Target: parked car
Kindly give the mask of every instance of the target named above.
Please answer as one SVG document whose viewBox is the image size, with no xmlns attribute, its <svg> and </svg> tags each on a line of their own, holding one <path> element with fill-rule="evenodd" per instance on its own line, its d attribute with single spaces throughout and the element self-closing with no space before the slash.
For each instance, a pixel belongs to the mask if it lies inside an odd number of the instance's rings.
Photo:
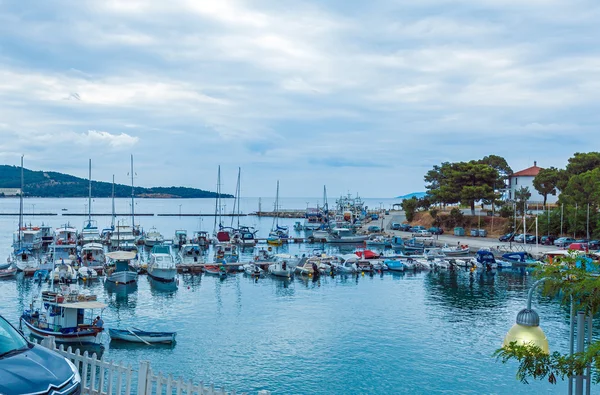
<svg viewBox="0 0 600 395">
<path fill-rule="evenodd" d="M 550 235 L 544 235 L 546 236 L 542 236 L 540 240 L 540 244 L 547 245 L 553 245 L 554 241 L 556 240 L 556 236 Z"/>
<path fill-rule="evenodd" d="M 566 247 L 570 245 L 571 243 L 575 242 L 575 239 L 568 237 L 560 237 L 554 241 L 554 245 L 558 247 Z"/>
<path fill-rule="evenodd" d="M 529 244 L 535 244 L 537 240 L 538 244 L 539 243 L 538 238 L 537 239 L 535 235 L 532 235 L 528 234 L 524 237 L 526 237 L 526 243 Z"/>
<path fill-rule="evenodd" d="M 427 230 L 422 229 L 415 232 L 413 232 L 413 237 L 430 237 L 433 235 Z"/>
<path fill-rule="evenodd" d="M 525 234 L 516 234 L 513 239 L 513 242 L 519 243 L 523 243 L 524 235 Z"/>
<path fill-rule="evenodd" d="M 375 225 L 372 225 L 368 227 L 367 231 L 370 233 L 376 233 L 381 232 L 381 228 L 380 227 Z"/>
<path fill-rule="evenodd" d="M 391 229 L 394 230 L 400 230 L 401 228 L 401 224 L 399 223 L 392 223 L 391 225 Z"/>
<path fill-rule="evenodd" d="M 429 232 L 430 232 L 435 235 L 440 235 L 444 233 L 444 230 L 442 228 L 438 227 L 431 227 L 430 229 L 429 227 Z"/>
<path fill-rule="evenodd" d="M 371 220 L 377 220 L 379 219 L 379 215 L 375 213 L 371 215 Z"/>
<path fill-rule="evenodd" d="M 598 240 L 591 240 L 588 244 L 589 249 L 592 250 L 596 250 L 600 249 L 600 241 Z"/>
<path fill-rule="evenodd" d="M 515 236 L 514 233 L 511 232 L 503 235 L 499 237 L 499 241 L 504 242 L 508 242 L 513 241 Z"/>
<path fill-rule="evenodd" d="M 411 227 L 410 231 L 414 233 L 415 233 L 422 230 L 426 230 L 424 226 L 415 226 Z"/>
<path fill-rule="evenodd" d="M 412 228 L 410 224 L 403 224 L 405 223 L 401 224 L 400 229 L 400 230 L 405 231 L 411 231 Z"/>
<path fill-rule="evenodd" d="M 5 395 L 28 394 L 60 394 L 79 395 L 81 391 L 81 379 L 77 368 L 71 361 L 52 351 L 42 346 L 31 343 L 17 330 L 0 315 L 0 393 Z"/>
</svg>

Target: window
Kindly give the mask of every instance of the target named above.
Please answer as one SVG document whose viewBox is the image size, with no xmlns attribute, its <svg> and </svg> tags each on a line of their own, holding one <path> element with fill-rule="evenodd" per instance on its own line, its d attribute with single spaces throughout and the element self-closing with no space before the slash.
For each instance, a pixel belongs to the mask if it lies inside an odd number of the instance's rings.
<svg viewBox="0 0 600 395">
<path fill-rule="evenodd" d="M 518 183 L 518 178 L 515 178 L 515 185 L 519 184 Z"/>
</svg>

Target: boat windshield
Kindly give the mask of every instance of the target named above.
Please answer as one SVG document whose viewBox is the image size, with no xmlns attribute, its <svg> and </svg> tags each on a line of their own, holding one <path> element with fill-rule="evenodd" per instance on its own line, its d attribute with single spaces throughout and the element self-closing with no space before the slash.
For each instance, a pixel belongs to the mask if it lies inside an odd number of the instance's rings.
<svg viewBox="0 0 600 395">
<path fill-rule="evenodd" d="M 24 350 L 28 348 L 28 344 L 26 340 L 6 321 L 0 316 L 0 358 L 21 350 Z"/>
</svg>

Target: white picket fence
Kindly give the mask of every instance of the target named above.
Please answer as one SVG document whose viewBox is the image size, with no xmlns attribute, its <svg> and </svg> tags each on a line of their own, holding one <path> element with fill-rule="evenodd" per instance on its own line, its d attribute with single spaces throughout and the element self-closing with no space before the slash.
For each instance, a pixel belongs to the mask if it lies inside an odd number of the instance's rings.
<svg viewBox="0 0 600 395">
<path fill-rule="evenodd" d="M 48 337 L 41 341 L 41 345 L 57 352 L 69 359 L 79 368 L 82 380 L 82 393 L 96 395 L 128 395 L 132 394 L 147 395 L 236 395 L 235 391 L 227 392 L 222 388 L 215 388 L 214 385 L 206 386 L 202 383 L 194 384 L 191 380 L 185 381 L 181 378 L 174 378 L 171 374 L 167 375 L 153 372 L 148 361 L 139 361 L 139 368 L 136 372 L 131 365 L 127 366 L 97 358 L 96 354 L 89 355 L 87 351 L 81 354 L 79 348 L 73 351 L 71 347 L 65 349 L 64 345 L 56 346 L 54 337 Z M 259 395 L 270 395 L 269 391 L 259 391 Z M 137 379 L 137 386 L 133 386 Z"/>
</svg>

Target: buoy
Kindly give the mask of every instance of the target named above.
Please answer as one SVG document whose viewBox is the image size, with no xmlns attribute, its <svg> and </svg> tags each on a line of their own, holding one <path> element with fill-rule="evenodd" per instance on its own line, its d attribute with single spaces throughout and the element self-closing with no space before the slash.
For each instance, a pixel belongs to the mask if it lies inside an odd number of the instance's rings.
<svg viewBox="0 0 600 395">
<path fill-rule="evenodd" d="M 366 275 L 365 274 L 364 272 L 365 271 L 361 272 L 362 276 Z"/>
</svg>

